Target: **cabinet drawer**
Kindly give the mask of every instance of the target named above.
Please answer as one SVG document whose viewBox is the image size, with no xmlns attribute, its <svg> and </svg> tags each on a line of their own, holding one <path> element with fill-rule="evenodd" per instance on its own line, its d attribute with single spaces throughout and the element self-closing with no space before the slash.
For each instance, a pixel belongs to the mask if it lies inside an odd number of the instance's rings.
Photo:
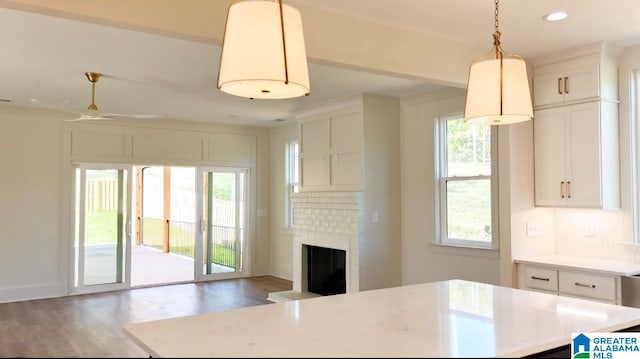
<svg viewBox="0 0 640 359">
<path fill-rule="evenodd" d="M 524 284 L 525 288 L 531 288 L 543 290 L 548 291 L 552 291 L 557 293 L 558 289 L 558 275 L 556 270 L 548 269 L 545 268 L 533 267 L 528 266 L 524 268 Z"/>
<path fill-rule="evenodd" d="M 579 273 L 566 271 L 559 271 L 559 291 L 561 295 L 563 294 L 598 299 L 608 301 L 616 301 L 616 278 L 594 274 Z"/>
</svg>

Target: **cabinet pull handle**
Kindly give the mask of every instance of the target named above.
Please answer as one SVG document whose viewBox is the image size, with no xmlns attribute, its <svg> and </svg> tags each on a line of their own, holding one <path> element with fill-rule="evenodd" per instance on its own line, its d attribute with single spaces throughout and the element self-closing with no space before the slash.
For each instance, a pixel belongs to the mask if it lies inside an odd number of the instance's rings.
<svg viewBox="0 0 640 359">
<path fill-rule="evenodd" d="M 558 82 L 557 86 L 558 90 L 558 94 L 562 95 L 563 94 L 562 85 L 562 78 L 558 78 Z"/>
<path fill-rule="evenodd" d="M 592 288 L 596 288 L 596 285 L 592 284 L 585 284 L 577 282 L 575 282 L 574 285 L 580 287 Z"/>
<path fill-rule="evenodd" d="M 569 93 L 568 86 L 568 77 L 564 77 L 564 91 L 567 95 Z"/>
<path fill-rule="evenodd" d="M 548 278 L 544 278 L 535 276 L 531 276 L 531 279 L 536 280 L 547 281 L 547 282 L 551 280 Z"/>
<path fill-rule="evenodd" d="M 564 187 L 565 189 L 564 183 L 566 182 L 562 181 L 560 183 L 560 188 L 561 198 L 565 198 L 565 194 Z"/>
<path fill-rule="evenodd" d="M 567 191 L 567 198 L 571 198 L 571 193 L 570 186 L 571 182 L 569 181 L 568 180 L 566 185 Z"/>
</svg>

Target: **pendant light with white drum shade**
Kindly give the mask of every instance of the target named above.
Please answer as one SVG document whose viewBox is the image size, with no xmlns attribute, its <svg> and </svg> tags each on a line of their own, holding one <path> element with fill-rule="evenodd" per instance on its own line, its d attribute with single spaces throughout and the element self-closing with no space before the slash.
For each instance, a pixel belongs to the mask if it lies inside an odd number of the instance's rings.
<svg viewBox="0 0 640 359">
<path fill-rule="evenodd" d="M 526 64 L 523 58 L 517 55 L 507 53 L 500 47 L 500 38 L 501 34 L 498 30 L 498 0 L 495 0 L 495 30 L 493 34 L 494 42 L 492 51 L 475 59 L 470 66 L 464 117 L 465 122 L 475 124 L 500 125 L 516 123 L 533 119 L 533 112 Z"/>
<path fill-rule="evenodd" d="M 257 0 L 236 0 L 231 3 L 228 12 L 222 48 L 218 78 L 218 88 L 228 94 L 255 99 L 275 99 L 292 98 L 309 94 L 310 88 L 301 16 L 298 10 L 290 6 L 282 4 L 282 0 L 271 1 Z"/>
</svg>

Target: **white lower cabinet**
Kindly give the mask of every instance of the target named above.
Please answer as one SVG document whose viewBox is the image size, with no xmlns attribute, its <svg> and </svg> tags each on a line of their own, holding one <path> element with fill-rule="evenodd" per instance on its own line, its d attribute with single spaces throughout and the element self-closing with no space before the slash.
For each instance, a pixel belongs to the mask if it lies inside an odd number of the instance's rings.
<svg viewBox="0 0 640 359">
<path fill-rule="evenodd" d="M 517 270 L 518 274 L 518 288 L 565 296 L 587 299 L 614 304 L 621 304 L 620 291 L 620 276 L 608 274 L 603 274 L 590 271 L 573 270 L 561 269 L 553 266 L 522 264 L 518 264 Z"/>
<path fill-rule="evenodd" d="M 524 288 L 537 291 L 550 292 L 557 294 L 558 292 L 558 274 L 556 270 L 530 266 L 523 267 L 524 274 L 522 283 Z"/>
<path fill-rule="evenodd" d="M 584 273 L 559 270 L 558 275 L 559 295 L 571 296 L 594 299 L 600 301 L 616 303 L 618 298 L 617 297 L 616 282 L 619 282 L 619 277 L 614 277 L 601 275 L 590 273 Z"/>
</svg>

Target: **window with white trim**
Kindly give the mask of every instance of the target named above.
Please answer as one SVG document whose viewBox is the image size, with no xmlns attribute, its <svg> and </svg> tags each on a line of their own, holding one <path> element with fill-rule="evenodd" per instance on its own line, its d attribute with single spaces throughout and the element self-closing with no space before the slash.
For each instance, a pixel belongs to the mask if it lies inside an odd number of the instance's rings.
<svg viewBox="0 0 640 359">
<path fill-rule="evenodd" d="M 286 186 L 285 191 L 285 201 L 284 228 L 293 228 L 294 219 L 292 201 L 292 194 L 298 192 L 298 186 L 299 182 L 298 177 L 298 145 L 297 141 L 291 141 L 286 143 L 285 158 L 285 182 Z"/>
<path fill-rule="evenodd" d="M 437 191 L 438 199 L 439 233 L 437 243 L 445 245 L 494 249 L 498 247 L 497 224 L 497 187 L 492 175 L 497 174 L 497 147 L 494 140 L 497 136 L 497 130 L 488 125 L 473 125 L 465 123 L 462 115 L 442 117 L 437 122 L 437 137 L 436 142 L 438 185 Z"/>
</svg>

